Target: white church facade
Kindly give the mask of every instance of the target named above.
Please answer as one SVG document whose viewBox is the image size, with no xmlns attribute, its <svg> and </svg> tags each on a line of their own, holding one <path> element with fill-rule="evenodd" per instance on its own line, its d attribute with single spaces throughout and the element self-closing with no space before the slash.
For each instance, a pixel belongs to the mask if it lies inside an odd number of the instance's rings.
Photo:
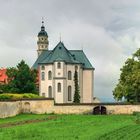
<svg viewBox="0 0 140 140">
<path fill-rule="evenodd" d="M 39 72 L 39 94 L 47 98 L 54 98 L 56 104 L 57 103 L 72 103 L 74 98 L 75 89 L 74 78 L 74 74 L 76 70 L 78 73 L 78 80 L 80 95 L 80 103 L 92 103 L 93 101 L 93 95 L 94 75 L 94 69 L 86 56 L 83 51 L 84 50 L 69 50 L 65 47 L 64 43 L 60 41 L 53 50 L 49 50 L 49 46 L 48 35 L 45 29 L 44 23 L 42 22 L 41 30 L 38 34 L 38 40 L 37 45 L 38 43 L 38 48 L 37 53 L 38 51 L 38 57 L 35 63 L 34 62 L 33 68 L 38 70 Z"/>
</svg>

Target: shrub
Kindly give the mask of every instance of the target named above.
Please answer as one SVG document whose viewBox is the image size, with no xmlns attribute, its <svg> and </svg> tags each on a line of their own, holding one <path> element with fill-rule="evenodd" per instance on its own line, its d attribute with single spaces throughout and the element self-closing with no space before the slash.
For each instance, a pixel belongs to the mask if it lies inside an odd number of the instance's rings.
<svg viewBox="0 0 140 140">
<path fill-rule="evenodd" d="M 35 94 L 29 93 L 25 93 L 24 95 L 23 93 L 23 98 L 42 98 L 42 97 Z"/>
<path fill-rule="evenodd" d="M 138 115 L 140 114 L 136 115 L 136 119 L 135 120 L 136 124 L 140 124 L 140 115 Z"/>
<path fill-rule="evenodd" d="M 140 115 L 140 112 L 136 111 L 134 111 L 133 114 L 134 116 L 139 115 Z"/>
<path fill-rule="evenodd" d="M 4 91 L 0 89 L 0 94 L 4 93 L 2 92 Z"/>
<path fill-rule="evenodd" d="M 5 94 L 0 94 L 0 101 L 10 100 L 14 100 L 25 99 L 29 99 L 40 98 L 44 98 L 35 94 L 29 93 L 24 94 L 20 94 L 14 93 L 15 94 L 11 93 L 13 94 L 9 93 L 3 93 Z"/>
<path fill-rule="evenodd" d="M 0 100 L 7 100 L 11 99 L 11 96 L 10 95 L 2 94 L 0 96 Z"/>
<path fill-rule="evenodd" d="M 135 120 L 136 124 L 140 124 L 140 112 L 133 112 L 134 117 L 135 115 Z"/>
</svg>

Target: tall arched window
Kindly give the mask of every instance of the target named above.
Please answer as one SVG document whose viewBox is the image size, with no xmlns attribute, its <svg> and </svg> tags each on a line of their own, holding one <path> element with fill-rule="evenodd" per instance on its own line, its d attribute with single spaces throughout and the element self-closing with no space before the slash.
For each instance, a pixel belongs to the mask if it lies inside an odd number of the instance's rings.
<svg viewBox="0 0 140 140">
<path fill-rule="evenodd" d="M 71 86 L 68 86 L 68 101 L 71 101 L 72 99 L 72 90 Z"/>
<path fill-rule="evenodd" d="M 71 71 L 68 71 L 68 80 L 72 80 L 72 75 Z"/>
<path fill-rule="evenodd" d="M 43 80 L 44 82 L 45 78 L 45 72 L 42 72 L 41 75 L 41 80 Z"/>
<path fill-rule="evenodd" d="M 61 83 L 58 83 L 57 90 L 59 92 L 61 92 Z"/>
<path fill-rule="evenodd" d="M 50 70 L 48 73 L 48 80 L 51 80 L 52 78 L 52 72 Z"/>
<path fill-rule="evenodd" d="M 52 87 L 50 85 L 48 88 L 48 97 L 51 98 L 52 98 Z"/>
<path fill-rule="evenodd" d="M 61 67 L 61 63 L 59 61 L 57 64 L 57 68 L 60 69 Z"/>
</svg>

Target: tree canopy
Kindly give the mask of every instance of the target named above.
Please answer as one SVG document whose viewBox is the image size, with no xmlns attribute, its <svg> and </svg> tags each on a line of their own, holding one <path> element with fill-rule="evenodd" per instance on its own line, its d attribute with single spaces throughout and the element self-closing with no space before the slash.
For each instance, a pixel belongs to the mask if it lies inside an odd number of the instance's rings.
<svg viewBox="0 0 140 140">
<path fill-rule="evenodd" d="M 26 62 L 22 60 L 17 66 L 16 68 L 8 68 L 6 73 L 9 79 L 9 82 L 7 86 L 8 86 L 8 91 L 14 93 L 36 93 L 37 91 L 35 83 L 36 81 L 37 71 L 35 70 L 31 70 L 29 66 L 25 63 Z"/>
<path fill-rule="evenodd" d="M 115 88 L 113 92 L 114 98 L 118 100 L 122 100 L 123 96 L 128 102 L 135 103 L 140 102 L 140 49 L 138 49 L 132 56 L 132 58 L 128 58 L 126 62 L 125 61 L 125 65 L 121 68 L 121 72 L 119 81 Z"/>
</svg>

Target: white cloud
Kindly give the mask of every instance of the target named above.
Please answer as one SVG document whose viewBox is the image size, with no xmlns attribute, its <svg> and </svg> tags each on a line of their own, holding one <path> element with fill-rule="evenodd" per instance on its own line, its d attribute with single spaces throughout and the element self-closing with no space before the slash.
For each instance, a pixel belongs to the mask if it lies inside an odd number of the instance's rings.
<svg viewBox="0 0 140 140">
<path fill-rule="evenodd" d="M 55 28 L 56 33 L 60 32 L 61 30 L 62 35 L 62 39 L 64 43 L 68 49 L 82 49 L 82 45 L 84 49 L 84 51 L 94 67 L 95 67 L 95 95 L 101 97 L 103 93 L 98 91 L 104 88 L 109 92 L 104 93 L 107 97 L 111 97 L 112 95 L 112 91 L 116 82 L 119 78 L 120 68 L 125 59 L 125 57 L 123 53 L 123 49 L 117 41 L 113 39 L 108 32 L 102 27 L 87 23 L 81 22 L 76 20 L 70 23 L 66 23 L 58 29 L 56 30 Z M 57 34 L 53 34 L 55 35 L 51 38 L 58 38 Z"/>
</svg>

